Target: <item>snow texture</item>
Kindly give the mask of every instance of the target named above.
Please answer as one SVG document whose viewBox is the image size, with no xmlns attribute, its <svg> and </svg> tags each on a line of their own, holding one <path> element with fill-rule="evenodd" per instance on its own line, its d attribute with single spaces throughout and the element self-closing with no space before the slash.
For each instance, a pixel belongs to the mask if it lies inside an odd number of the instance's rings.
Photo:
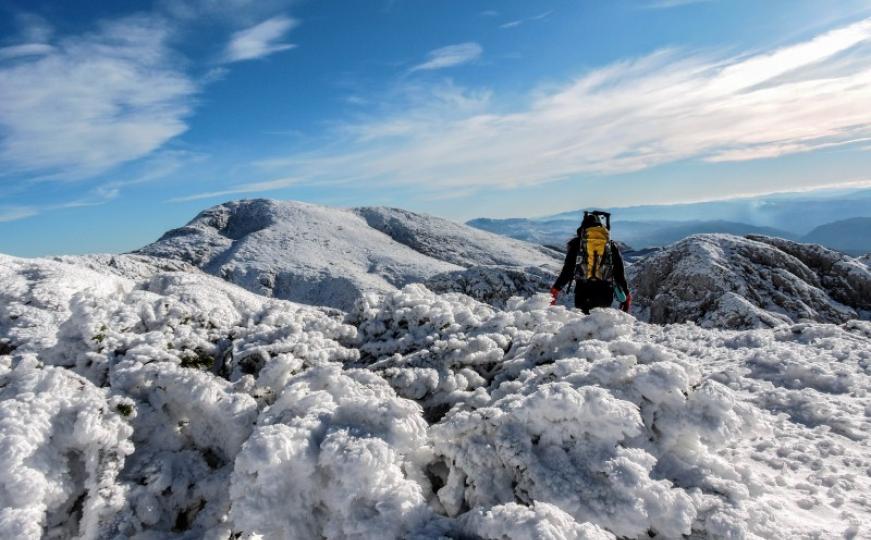
<svg viewBox="0 0 871 540">
<path fill-rule="evenodd" d="M 347 310 L 366 292 L 391 292 L 408 284 L 422 282 L 435 275 L 477 265 L 542 266 L 553 272 L 560 266 L 559 254 L 545 248 L 482 231 L 442 219 L 404 211 L 384 208 L 338 209 L 297 202 L 258 199 L 230 202 L 205 210 L 184 227 L 167 232 L 156 242 L 141 249 L 138 253 L 186 262 L 256 293 L 307 304 L 326 306 Z"/>
<path fill-rule="evenodd" d="M 499 309 L 457 292 L 438 294 L 419 284 L 361 296 L 347 314 L 258 295 L 203 272 L 162 268 L 151 260 L 125 257 L 103 270 L 96 258 L 52 260 L 0 258 L 0 538 L 359 538 L 611 539 L 625 538 L 859 538 L 871 535 L 871 409 L 871 322 L 855 320 L 839 324 L 803 323 L 740 331 L 707 329 L 694 324 L 652 325 L 610 308 L 583 313 L 549 305 L 548 294 L 510 298 Z"/>
<path fill-rule="evenodd" d="M 704 327 L 743 329 L 775 326 L 805 321 L 840 323 L 864 316 L 871 310 L 871 274 L 867 266 L 852 258 L 816 245 L 799 243 L 777 238 L 754 236 L 744 238 L 728 235 L 695 235 L 638 261 L 629 268 L 628 275 L 638 317 L 659 324 L 692 321 Z"/>
</svg>

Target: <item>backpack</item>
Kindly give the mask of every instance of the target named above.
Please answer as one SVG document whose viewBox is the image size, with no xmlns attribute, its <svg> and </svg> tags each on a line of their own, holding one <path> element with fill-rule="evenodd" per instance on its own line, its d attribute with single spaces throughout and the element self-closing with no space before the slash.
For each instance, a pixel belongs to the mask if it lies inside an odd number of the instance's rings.
<svg viewBox="0 0 871 540">
<path fill-rule="evenodd" d="M 593 216 L 598 225 L 584 227 L 579 230 L 579 249 L 575 267 L 575 280 L 580 281 L 596 280 L 609 282 L 613 281 L 612 246 L 610 239 L 610 214 L 606 212 L 596 212 L 584 212 L 584 222 L 588 221 L 588 214 Z M 605 225 L 602 224 L 602 217 L 605 217 Z"/>
</svg>

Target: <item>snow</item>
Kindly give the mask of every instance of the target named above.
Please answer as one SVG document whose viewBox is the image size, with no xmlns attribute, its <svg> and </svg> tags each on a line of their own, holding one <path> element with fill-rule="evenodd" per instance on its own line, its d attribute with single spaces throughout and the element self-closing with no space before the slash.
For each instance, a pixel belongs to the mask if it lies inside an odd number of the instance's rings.
<svg viewBox="0 0 871 540">
<path fill-rule="evenodd" d="M 583 313 L 550 305 L 548 294 L 501 299 L 496 307 L 457 292 L 437 293 L 419 284 L 364 293 L 347 313 L 261 296 L 206 273 L 135 257 L 107 258 L 19 259 L 0 255 L 0 536 L 11 538 L 389 538 L 586 539 L 645 538 L 860 538 L 871 534 L 871 408 L 871 321 L 789 323 L 744 330 L 717 330 L 690 323 L 655 326 L 613 309 Z"/>
<path fill-rule="evenodd" d="M 337 209 L 298 202 L 258 199 L 231 202 L 205 210 L 184 227 L 167 232 L 161 239 L 139 250 L 139 254 L 186 262 L 256 293 L 312 305 L 327 306 L 347 310 L 364 294 L 370 292 L 387 293 L 411 283 L 422 282 L 435 275 L 477 265 L 542 266 L 553 272 L 561 265 L 559 254 L 545 248 L 495 235 L 439 218 L 392 209 L 379 208 Z"/>
<path fill-rule="evenodd" d="M 718 234 L 690 236 L 629 266 L 627 273 L 634 296 L 635 313 L 641 318 L 656 323 L 695 322 L 705 327 L 743 329 L 769 327 L 806 321 L 841 323 L 871 313 L 871 271 L 857 260 L 819 246 L 760 236 L 741 237 Z"/>
</svg>

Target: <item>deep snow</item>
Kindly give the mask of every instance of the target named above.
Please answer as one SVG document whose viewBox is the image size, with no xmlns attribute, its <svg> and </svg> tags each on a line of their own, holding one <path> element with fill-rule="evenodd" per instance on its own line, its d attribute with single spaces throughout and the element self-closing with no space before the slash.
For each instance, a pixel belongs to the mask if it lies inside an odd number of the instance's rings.
<svg viewBox="0 0 871 540">
<path fill-rule="evenodd" d="M 151 259 L 121 256 L 109 271 L 90 260 L 31 260 L 0 256 L 0 536 L 11 538 L 67 537 L 100 538 L 406 538 L 477 537 L 486 539 L 703 537 L 716 538 L 860 538 L 871 534 L 871 407 L 871 323 L 797 324 L 743 331 L 711 330 L 691 324 L 650 325 L 614 310 L 599 310 L 588 316 L 548 304 L 548 295 L 508 299 L 501 310 L 456 293 L 438 295 L 419 285 L 362 297 L 347 315 L 260 296 L 198 271 L 167 271 Z"/>
</svg>

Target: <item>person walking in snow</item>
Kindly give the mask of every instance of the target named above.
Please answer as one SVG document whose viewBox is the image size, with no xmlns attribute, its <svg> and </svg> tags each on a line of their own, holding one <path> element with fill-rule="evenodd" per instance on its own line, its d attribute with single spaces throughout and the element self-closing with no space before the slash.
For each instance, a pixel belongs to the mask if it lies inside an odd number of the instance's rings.
<svg viewBox="0 0 871 540">
<path fill-rule="evenodd" d="M 625 276 L 623 261 L 619 249 L 610 238 L 610 214 L 606 212 L 585 212 L 583 220 L 577 231 L 577 236 L 568 242 L 566 258 L 561 272 L 550 291 L 553 298 L 551 305 L 556 303 L 559 293 L 568 284 L 571 288 L 571 281 L 575 282 L 574 306 L 587 314 L 593 308 L 611 306 L 616 296 L 623 311 L 629 312 L 631 305 L 631 296 Z M 605 217 L 605 225 L 601 222 Z"/>
</svg>

